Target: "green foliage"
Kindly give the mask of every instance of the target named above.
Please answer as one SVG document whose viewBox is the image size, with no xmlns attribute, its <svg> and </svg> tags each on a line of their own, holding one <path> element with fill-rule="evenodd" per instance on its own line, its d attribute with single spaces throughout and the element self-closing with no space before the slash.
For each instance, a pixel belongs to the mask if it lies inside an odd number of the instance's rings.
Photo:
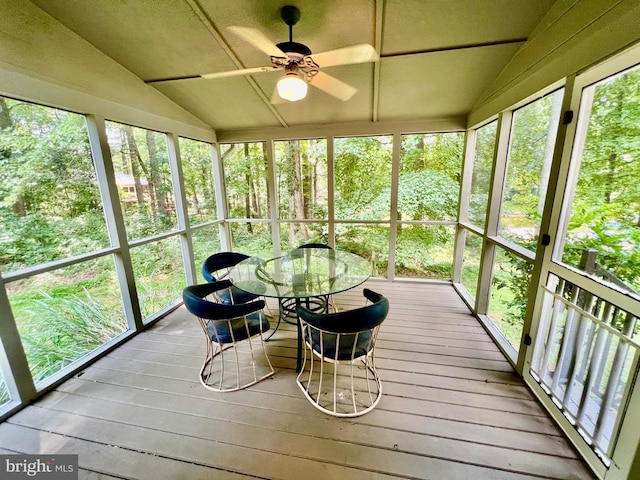
<svg viewBox="0 0 640 480">
<path fill-rule="evenodd" d="M 495 145 L 497 130 L 497 121 L 493 121 L 477 130 L 476 136 L 475 155 L 472 175 L 469 210 L 469 220 L 477 226 L 484 227 L 486 215 Z"/>
<path fill-rule="evenodd" d="M 73 295 L 58 298 L 42 291 L 40 299 L 34 300 L 25 312 L 29 317 L 19 325 L 21 336 L 35 383 L 39 382 L 126 330 L 126 324 L 122 318 L 115 319 L 106 314 L 102 306 L 85 290 L 84 297 Z"/>
<path fill-rule="evenodd" d="M 397 275 L 405 277 L 430 278 L 436 279 L 451 280 L 452 276 L 453 251 L 453 236 L 451 227 L 439 225 L 412 225 L 404 226 L 398 234 L 397 245 L 395 256 L 396 265 L 395 269 Z"/>
<path fill-rule="evenodd" d="M 528 292 L 533 265 L 520 257 L 510 252 L 505 250 L 504 255 L 507 262 L 497 263 L 494 269 L 493 285 L 499 290 L 505 290 L 509 293 L 506 295 L 504 320 L 513 325 L 517 325 L 521 326 L 525 315 L 528 303 Z"/>
<path fill-rule="evenodd" d="M 391 157 L 392 153 L 390 137 L 353 137 L 336 139 L 335 146 L 335 163 L 336 217 L 343 219 L 382 219 L 389 218 L 391 169 Z M 375 208 L 372 206 L 375 200 Z"/>
<path fill-rule="evenodd" d="M 215 191 L 213 180 L 211 145 L 201 142 L 180 138 L 179 143 L 184 180 L 185 191 L 189 205 L 190 218 L 193 224 L 217 218 L 216 210 Z"/>
<path fill-rule="evenodd" d="M 10 401 L 10 397 L 6 383 L 2 377 L 0 374 L 0 407 Z"/>
<path fill-rule="evenodd" d="M 402 214 L 402 220 L 421 220 L 425 219 L 436 220 L 455 220 L 457 215 L 459 184 L 443 173 L 438 171 L 428 169 L 420 171 L 406 173 L 400 176 L 399 181 L 398 209 Z M 390 195 L 390 191 L 386 192 L 386 196 Z"/>
<path fill-rule="evenodd" d="M 583 250 L 588 247 L 598 251 L 597 262 L 609 272 L 625 282 L 632 288 L 640 290 L 640 181 L 640 81 L 640 68 L 606 80 L 594 87 L 593 102 L 572 209 L 562 260 L 577 267 Z"/>
<path fill-rule="evenodd" d="M 0 97 L 0 105 L 10 115 L 0 131 L 0 222 L 4 227 L 0 235 L 0 267 L 10 270 L 50 261 L 107 246 L 106 228 L 83 116 Z"/>
<path fill-rule="evenodd" d="M 267 190 L 267 163 L 263 142 L 236 144 L 221 144 L 222 157 L 224 168 L 229 214 L 231 218 L 268 218 L 269 214 Z"/>
<path fill-rule="evenodd" d="M 337 248 L 354 253 L 370 261 L 373 267 L 373 275 L 385 277 L 387 273 L 388 259 L 389 231 L 388 227 L 375 225 L 363 226 L 340 224 L 336 226 L 336 244 Z"/>
</svg>

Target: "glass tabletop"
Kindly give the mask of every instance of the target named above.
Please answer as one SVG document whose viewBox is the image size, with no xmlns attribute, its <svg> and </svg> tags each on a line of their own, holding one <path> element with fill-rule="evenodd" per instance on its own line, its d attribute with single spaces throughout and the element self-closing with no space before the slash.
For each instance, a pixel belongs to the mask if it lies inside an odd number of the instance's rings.
<svg viewBox="0 0 640 480">
<path fill-rule="evenodd" d="M 368 261 L 357 255 L 348 252 L 323 248 L 304 248 L 295 250 L 284 256 L 266 260 L 256 257 L 251 257 L 242 261 L 231 269 L 228 277 L 235 286 L 247 292 L 263 296 L 285 298 L 302 298 L 332 294 L 351 289 L 361 284 L 371 276 L 372 268 Z"/>
</svg>

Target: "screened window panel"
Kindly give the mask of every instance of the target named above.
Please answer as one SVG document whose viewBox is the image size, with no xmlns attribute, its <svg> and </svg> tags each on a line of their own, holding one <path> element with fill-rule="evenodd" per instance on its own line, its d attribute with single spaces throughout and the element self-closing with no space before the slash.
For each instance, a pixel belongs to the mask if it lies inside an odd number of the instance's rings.
<svg viewBox="0 0 640 480">
<path fill-rule="evenodd" d="M 176 236 L 136 247 L 131 249 L 131 256 L 139 301 L 143 318 L 148 317 L 181 298 L 182 291 L 186 286 L 181 247 L 179 237 Z"/>
<path fill-rule="evenodd" d="M 395 264 L 395 274 L 399 277 L 410 277 L 443 280 L 451 280 L 452 276 L 454 236 L 455 227 L 442 225 L 398 224 Z"/>
<path fill-rule="evenodd" d="M 462 275 L 461 282 L 474 299 L 476 296 L 477 289 L 480 267 L 480 261 L 482 257 L 482 237 L 475 234 L 470 231 L 466 231 L 464 252 L 463 256 Z"/>
<path fill-rule="evenodd" d="M 523 330 L 523 325 L 527 304 L 529 283 L 533 265 L 525 260 L 502 248 L 496 246 L 496 252 L 493 269 L 488 315 L 514 348 L 518 351 Z"/>
<path fill-rule="evenodd" d="M 581 157 L 572 159 L 576 173 L 573 179 L 575 183 L 575 192 L 572 199 L 561 256 L 563 262 L 580 269 L 602 282 L 611 283 L 640 297 L 640 143 L 638 139 L 638 126 L 640 122 L 640 65 L 604 80 L 587 88 L 582 96 L 591 100 L 580 114 L 590 116 L 585 132 L 576 136 L 578 144 L 572 151 L 582 153 Z"/>
<path fill-rule="evenodd" d="M 336 224 L 336 248 L 340 250 L 348 251 L 364 258 L 370 261 L 372 265 L 372 275 L 379 277 L 387 277 L 387 273 L 389 253 L 389 229 L 388 225 L 369 225 L 347 224 Z"/>
<path fill-rule="evenodd" d="M 283 252 L 296 248 L 305 243 L 317 243 L 328 244 L 328 225 L 325 223 L 306 223 L 284 222 L 280 224 L 280 245 Z"/>
<path fill-rule="evenodd" d="M 21 281 L 8 283 L 6 287 L 10 303 L 34 381 L 38 384 L 80 358 L 127 330 L 120 289 L 116 277 L 113 256 L 106 256 L 53 271 L 33 276 Z"/>
<path fill-rule="evenodd" d="M 531 251 L 535 251 L 548 184 L 562 103 L 563 90 L 559 90 L 515 111 L 513 115 L 510 144 L 498 231 L 499 235 L 510 240 Z"/>
<path fill-rule="evenodd" d="M 233 250 L 247 255 L 260 257 L 266 259 L 273 257 L 274 252 L 270 222 L 239 222 L 230 224 L 231 230 Z"/>
<path fill-rule="evenodd" d="M 0 270 L 11 271 L 92 252 L 109 246 L 109 239 L 84 116 L 51 108 L 0 97 L 0 107 L 7 112 L 7 128 L 0 128 L 0 232 Z"/>
<path fill-rule="evenodd" d="M 464 137 L 464 133 L 441 133 L 439 134 L 422 134 L 402 135 L 401 140 L 401 149 L 398 197 L 398 220 L 442 220 L 455 221 L 457 216 Z"/>
<path fill-rule="evenodd" d="M 263 142 L 250 143 L 221 144 L 221 152 L 224 169 L 228 208 L 230 218 L 255 218 L 266 219 L 270 218 L 269 199 L 267 184 L 268 173 L 266 156 Z"/>
<path fill-rule="evenodd" d="M 121 206 L 124 216 L 128 240 L 136 240 L 176 229 L 177 221 L 172 180 L 165 135 L 154 131 L 107 121 L 107 133 Z"/>
<path fill-rule="evenodd" d="M 196 272 L 198 276 L 198 281 L 203 280 L 202 273 L 202 266 L 207 257 L 213 254 L 221 251 L 221 247 L 219 235 L 219 229 L 218 225 L 212 225 L 192 230 L 192 240 L 194 261 Z"/>
<path fill-rule="evenodd" d="M 327 161 L 327 146 L 326 139 L 309 139 L 305 140 L 278 141 L 274 142 L 276 165 L 276 177 L 278 193 L 279 218 L 296 220 L 311 219 L 326 219 L 328 214 Z"/>
<path fill-rule="evenodd" d="M 469 211 L 468 218 L 470 222 L 484 230 L 486 219 L 491 178 L 497 130 L 497 120 L 478 129 L 476 135 L 476 142 L 474 154 L 474 161 L 471 185 Z"/>
<path fill-rule="evenodd" d="M 212 148 L 211 144 L 183 138 L 179 138 L 179 147 L 183 173 L 189 220 L 192 225 L 217 219 L 216 202 L 216 195 L 213 175 Z"/>
<path fill-rule="evenodd" d="M 335 161 L 335 219 L 356 220 L 389 220 L 390 216 L 392 156 L 392 136 L 379 136 L 377 137 L 360 137 L 336 138 L 334 143 Z"/>
</svg>

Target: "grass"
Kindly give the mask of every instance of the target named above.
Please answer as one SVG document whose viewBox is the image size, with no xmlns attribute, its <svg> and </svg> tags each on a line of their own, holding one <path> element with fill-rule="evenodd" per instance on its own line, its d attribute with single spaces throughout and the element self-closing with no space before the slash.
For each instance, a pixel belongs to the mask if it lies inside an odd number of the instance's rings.
<svg viewBox="0 0 640 480">
<path fill-rule="evenodd" d="M 0 406 L 1 406 L 5 404 L 11 400 L 10 396 L 9 395 L 6 383 L 1 373 L 0 376 Z"/>
<path fill-rule="evenodd" d="M 41 298 L 32 301 L 30 306 L 24 311 L 25 315 L 18 326 L 34 381 L 38 383 L 126 330 L 127 326 L 123 318 L 114 318 L 106 312 L 104 307 L 85 290 L 83 296 L 72 295 L 61 298 L 54 297 L 45 292 L 40 292 Z"/>
</svg>

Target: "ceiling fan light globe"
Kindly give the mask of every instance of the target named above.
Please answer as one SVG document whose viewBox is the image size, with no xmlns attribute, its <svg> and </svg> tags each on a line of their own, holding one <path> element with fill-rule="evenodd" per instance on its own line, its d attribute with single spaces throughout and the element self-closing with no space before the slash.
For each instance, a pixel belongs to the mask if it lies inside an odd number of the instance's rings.
<svg viewBox="0 0 640 480">
<path fill-rule="evenodd" d="M 300 100 L 306 97 L 308 87 L 307 83 L 296 74 L 294 73 L 289 73 L 278 80 L 277 89 L 279 96 L 284 99 L 292 102 Z"/>
</svg>

